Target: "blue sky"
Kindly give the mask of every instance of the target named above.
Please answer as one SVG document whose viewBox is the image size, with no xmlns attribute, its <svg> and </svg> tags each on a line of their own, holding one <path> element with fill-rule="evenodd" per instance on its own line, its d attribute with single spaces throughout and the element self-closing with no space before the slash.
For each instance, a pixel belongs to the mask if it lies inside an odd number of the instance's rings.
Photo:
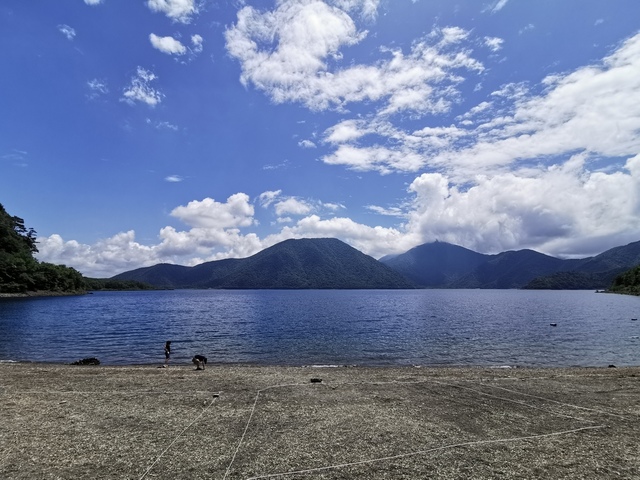
<svg viewBox="0 0 640 480">
<path fill-rule="evenodd" d="M 86 275 L 102 277 L 162 262 L 190 265 L 230 257 L 246 257 L 287 238 L 335 237 L 376 258 L 436 240 L 451 242 L 484 253 L 529 248 L 560 257 L 586 257 L 640 239 L 640 3 L 636 0 L 490 0 L 263 0 L 259 1 L 137 0 L 4 0 L 0 6 L 0 204 L 38 232 L 40 260 L 73 266 Z"/>
</svg>

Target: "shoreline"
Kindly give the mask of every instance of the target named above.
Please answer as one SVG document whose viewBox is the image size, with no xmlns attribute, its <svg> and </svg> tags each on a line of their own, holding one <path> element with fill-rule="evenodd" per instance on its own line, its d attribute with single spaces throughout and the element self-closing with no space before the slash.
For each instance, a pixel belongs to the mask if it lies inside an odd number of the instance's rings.
<svg viewBox="0 0 640 480">
<path fill-rule="evenodd" d="M 405 479 L 522 478 L 640 479 L 640 460 L 637 455 L 637 433 L 640 429 L 640 367 L 599 368 L 577 367 L 545 368 L 431 367 L 303 367 L 209 364 L 199 372 L 192 364 L 109 366 L 80 366 L 46 363 L 0 363 L 0 421 L 4 428 L 0 440 L 0 477 L 15 480 L 38 478 L 149 478 L 172 479 L 211 478 L 232 480 L 265 478 L 346 479 L 366 478 L 373 480 Z"/>
<path fill-rule="evenodd" d="M 476 364 L 472 365 L 458 364 L 293 364 L 237 362 L 209 362 L 206 366 L 223 368 L 228 367 L 275 368 L 287 369 L 294 368 L 339 369 L 426 369 L 479 370 L 561 370 L 565 369 L 572 370 L 586 369 L 590 370 L 639 369 L 640 364 L 634 365 L 548 365 L 544 366 L 532 365 L 486 365 Z M 152 367 L 163 368 L 164 363 L 160 359 L 156 362 L 142 363 L 101 363 L 97 365 L 87 365 L 52 361 L 0 359 L 0 365 L 19 365 L 99 368 L 145 368 Z M 193 367 L 192 362 L 172 362 L 167 367 Z"/>
</svg>

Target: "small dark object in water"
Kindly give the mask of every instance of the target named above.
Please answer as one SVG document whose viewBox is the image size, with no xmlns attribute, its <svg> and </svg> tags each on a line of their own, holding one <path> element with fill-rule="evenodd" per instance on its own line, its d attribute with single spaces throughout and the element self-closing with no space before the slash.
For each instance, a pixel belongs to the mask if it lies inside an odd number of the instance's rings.
<svg viewBox="0 0 640 480">
<path fill-rule="evenodd" d="M 636 321 L 639 319 L 635 318 L 632 318 L 631 321 Z"/>
<path fill-rule="evenodd" d="M 607 366 L 609 367 L 607 368 L 617 368 L 615 365 L 611 364 Z"/>
<path fill-rule="evenodd" d="M 318 378 L 311 378 L 310 381 L 312 383 L 321 383 L 322 381 L 322 379 Z"/>
<path fill-rule="evenodd" d="M 556 327 L 557 325 L 557 323 L 550 323 L 550 326 Z"/>
<path fill-rule="evenodd" d="M 100 361 L 96 358 L 94 357 L 90 357 L 92 358 L 86 358 L 71 363 L 71 365 L 99 365 Z"/>
</svg>

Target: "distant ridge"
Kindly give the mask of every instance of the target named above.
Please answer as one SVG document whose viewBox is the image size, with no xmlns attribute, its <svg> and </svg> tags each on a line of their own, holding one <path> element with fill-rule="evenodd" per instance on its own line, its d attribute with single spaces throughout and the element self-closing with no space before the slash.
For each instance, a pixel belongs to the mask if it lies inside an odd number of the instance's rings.
<svg viewBox="0 0 640 480">
<path fill-rule="evenodd" d="M 205 263 L 192 267 L 163 264 L 138 269 L 116 275 L 114 279 L 143 281 L 152 285 L 165 288 L 269 289 L 396 289 L 415 288 L 415 285 L 400 274 L 382 263 L 339 240 L 330 238 L 286 240 L 245 259 L 230 259 Z"/>
<path fill-rule="evenodd" d="M 611 249 L 599 255 L 582 259 L 563 260 L 530 250 L 509 251 L 494 255 L 485 255 L 454 245 L 443 242 L 434 242 L 421 245 L 399 255 L 383 257 L 381 261 L 421 286 L 429 288 L 504 288 L 565 289 L 599 289 L 608 288 L 617 275 L 640 264 L 640 241 Z"/>
</svg>

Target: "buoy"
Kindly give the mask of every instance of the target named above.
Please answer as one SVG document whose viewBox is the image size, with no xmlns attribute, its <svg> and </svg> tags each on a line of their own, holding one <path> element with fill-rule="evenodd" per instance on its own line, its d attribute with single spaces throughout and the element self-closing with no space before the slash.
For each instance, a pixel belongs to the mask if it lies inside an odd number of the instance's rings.
<svg viewBox="0 0 640 480">
<path fill-rule="evenodd" d="M 550 323 L 550 326 L 556 327 L 557 325 L 557 323 Z"/>
</svg>

